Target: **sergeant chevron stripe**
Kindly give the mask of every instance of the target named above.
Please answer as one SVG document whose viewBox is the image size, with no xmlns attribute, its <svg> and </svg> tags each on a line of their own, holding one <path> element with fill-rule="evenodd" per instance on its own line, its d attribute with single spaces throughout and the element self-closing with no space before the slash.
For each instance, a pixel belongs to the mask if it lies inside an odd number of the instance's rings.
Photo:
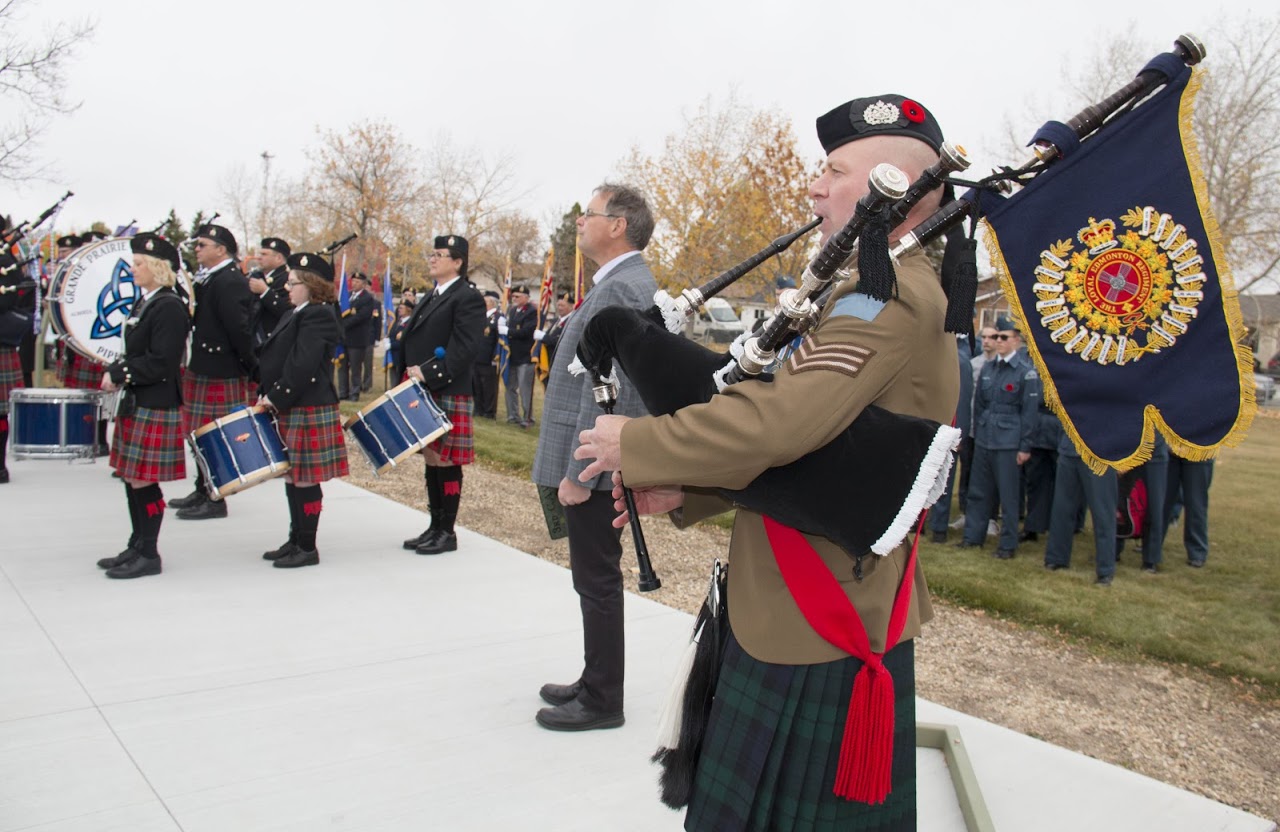
<svg viewBox="0 0 1280 832">
<path fill-rule="evenodd" d="M 874 356 L 875 350 L 847 343 L 822 344 L 817 338 L 811 337 L 804 340 L 791 356 L 788 363 L 789 369 L 793 373 L 815 370 L 827 370 L 841 373 L 855 378 L 869 359 Z"/>
</svg>

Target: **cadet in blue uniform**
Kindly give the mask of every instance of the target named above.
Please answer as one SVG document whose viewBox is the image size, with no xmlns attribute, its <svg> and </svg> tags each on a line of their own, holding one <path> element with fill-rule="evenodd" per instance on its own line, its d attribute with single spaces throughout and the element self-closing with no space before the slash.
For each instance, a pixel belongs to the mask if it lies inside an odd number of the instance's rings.
<svg viewBox="0 0 1280 832">
<path fill-rule="evenodd" d="M 1045 558 L 1045 568 L 1051 571 L 1067 569 L 1069 565 L 1078 511 L 1082 502 L 1087 505 L 1091 516 L 1095 539 L 1096 585 L 1111 585 L 1115 569 L 1116 555 L 1116 510 L 1118 493 L 1116 472 L 1110 468 L 1102 475 L 1095 474 L 1085 464 L 1065 432 L 1059 443 L 1054 498 Z"/>
<path fill-rule="evenodd" d="M 1041 394 L 1040 382 L 1032 364 L 1018 352 L 1020 339 L 1010 320 L 1002 319 L 997 324 L 996 357 L 983 364 L 975 393 L 973 417 L 975 446 L 972 475 L 969 486 L 964 536 L 958 547 L 980 546 L 985 542 L 987 522 L 993 517 L 998 500 L 1003 516 L 996 558 L 1011 559 L 1017 548 L 1020 494 L 1019 468 L 1030 456 L 1030 442 Z"/>
<path fill-rule="evenodd" d="M 1051 508 L 1054 496 L 1055 478 L 1059 443 L 1063 433 L 1061 422 L 1042 399 L 1037 406 L 1035 425 L 1030 441 L 1030 457 L 1023 467 L 1026 496 L 1026 514 L 1019 542 L 1037 541 L 1040 533 L 1046 533 L 1049 529 Z"/>
</svg>

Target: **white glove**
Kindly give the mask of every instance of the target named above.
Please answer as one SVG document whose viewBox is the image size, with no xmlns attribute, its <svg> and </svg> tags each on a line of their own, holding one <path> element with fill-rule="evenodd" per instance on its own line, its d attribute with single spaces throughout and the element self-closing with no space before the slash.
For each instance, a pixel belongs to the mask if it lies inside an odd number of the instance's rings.
<svg viewBox="0 0 1280 832">
<path fill-rule="evenodd" d="M 541 341 L 545 336 L 545 332 L 540 329 L 535 329 L 533 335 L 535 341 Z"/>
<path fill-rule="evenodd" d="M 505 319 L 500 319 L 500 323 L 499 323 L 497 328 L 498 334 L 504 336 L 508 335 L 509 330 L 505 323 L 504 324 Z"/>
<path fill-rule="evenodd" d="M 383 338 L 381 344 L 381 348 L 384 350 L 388 350 L 390 346 L 390 338 Z"/>
</svg>

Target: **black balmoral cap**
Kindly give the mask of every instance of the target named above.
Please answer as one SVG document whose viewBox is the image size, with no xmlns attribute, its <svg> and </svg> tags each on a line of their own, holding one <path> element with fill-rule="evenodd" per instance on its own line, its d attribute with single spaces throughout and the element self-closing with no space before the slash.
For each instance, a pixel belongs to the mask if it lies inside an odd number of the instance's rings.
<svg viewBox="0 0 1280 832">
<path fill-rule="evenodd" d="M 458 235 L 443 235 L 435 237 L 434 244 L 434 249 L 449 249 L 451 256 L 455 259 L 467 259 L 469 248 L 468 242 L 465 238 Z"/>
<path fill-rule="evenodd" d="M 944 141 L 942 131 L 935 118 L 918 102 L 896 94 L 885 94 L 846 102 L 818 118 L 816 123 L 819 140 L 828 154 L 837 148 L 852 141 L 877 135 L 898 135 L 916 138 L 938 151 Z"/>
<path fill-rule="evenodd" d="M 281 238 L 273 237 L 266 237 L 261 240 L 260 245 L 260 249 L 276 251 L 287 259 L 291 253 L 291 249 L 288 243 Z"/>
<path fill-rule="evenodd" d="M 234 235 L 225 227 L 214 224 L 206 224 L 198 227 L 195 237 L 208 239 L 225 247 L 229 253 L 234 254 L 239 250 Z"/>
<path fill-rule="evenodd" d="M 332 265 L 320 255 L 312 253 L 297 253 L 287 257 L 287 265 L 289 269 L 307 271 L 317 275 L 328 281 L 333 282 L 334 274 Z"/>
<path fill-rule="evenodd" d="M 164 238 L 152 233 L 141 233 L 133 237 L 130 242 L 132 254 L 146 255 L 167 261 L 175 273 L 180 270 L 180 260 L 177 248 Z"/>
</svg>

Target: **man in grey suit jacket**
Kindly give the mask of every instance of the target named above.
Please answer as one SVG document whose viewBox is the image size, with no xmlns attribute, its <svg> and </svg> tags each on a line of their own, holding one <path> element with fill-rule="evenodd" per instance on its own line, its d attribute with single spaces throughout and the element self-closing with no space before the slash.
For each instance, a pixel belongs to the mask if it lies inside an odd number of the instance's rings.
<svg viewBox="0 0 1280 832">
<path fill-rule="evenodd" d="M 620 530 L 612 527 L 614 512 L 610 476 L 604 473 L 586 487 L 577 480 L 587 463 L 573 459 L 581 431 L 591 427 L 602 409 L 594 402 L 589 375 L 571 375 L 566 368 L 574 360 L 581 332 L 598 310 L 617 305 L 648 309 L 658 287 L 641 254 L 653 233 L 654 219 L 642 194 L 629 186 L 606 183 L 596 189 L 586 210 L 577 220 L 578 245 L 583 254 L 601 266 L 582 305 L 570 318 L 557 348 L 548 383 L 532 477 L 538 485 L 556 488 L 567 519 L 572 579 L 579 596 L 584 628 L 584 670 L 574 684 L 544 684 L 539 695 L 552 706 L 538 711 L 537 723 L 552 730 L 585 730 L 623 725 L 624 636 Z M 619 372 L 620 392 L 615 412 L 633 417 L 647 414 L 634 387 Z"/>
</svg>

